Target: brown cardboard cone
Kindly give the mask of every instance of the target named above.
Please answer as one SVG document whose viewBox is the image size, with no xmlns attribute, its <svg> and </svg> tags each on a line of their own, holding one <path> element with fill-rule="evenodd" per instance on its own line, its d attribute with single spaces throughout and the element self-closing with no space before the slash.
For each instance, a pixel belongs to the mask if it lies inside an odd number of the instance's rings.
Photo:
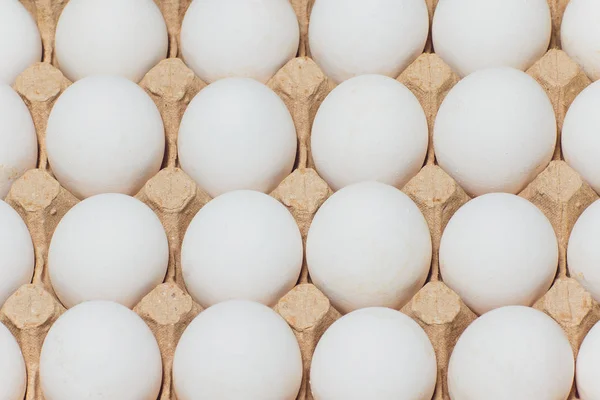
<svg viewBox="0 0 600 400">
<path fill-rule="evenodd" d="M 310 390 L 310 365 L 315 348 L 320 338 L 327 328 L 341 316 L 339 312 L 333 308 L 328 299 L 313 284 L 300 284 L 293 289 L 281 299 L 275 307 L 275 309 L 288 323 L 291 327 L 298 340 L 303 360 L 304 370 L 303 382 L 298 396 L 298 400 L 314 400 Z"/>
<path fill-rule="evenodd" d="M 149 180 L 136 197 L 154 210 L 163 224 L 169 241 L 170 255 L 168 270 L 164 281 L 177 283 L 180 288 L 185 288 L 180 263 L 180 249 L 186 230 L 196 213 L 209 201 L 210 197 L 197 186 L 191 178 L 180 169 L 168 167 L 162 170 L 154 177 Z"/>
<path fill-rule="evenodd" d="M 300 31 L 300 41 L 298 55 L 299 57 L 310 56 L 310 51 L 308 43 L 308 29 L 310 16 L 315 0 L 289 0 L 298 18 L 299 27 Z"/>
<path fill-rule="evenodd" d="M 425 47 L 424 51 L 425 53 L 429 53 L 433 52 L 432 31 L 431 29 L 435 10 L 439 1 L 440 0 L 425 0 L 425 1 L 427 5 L 429 16 L 429 25 L 430 27 L 429 34 Z"/>
<path fill-rule="evenodd" d="M 534 64 L 527 72 L 531 76 L 545 89 L 550 99 L 554 109 L 557 122 L 558 136 L 554 155 L 554 159 L 558 160 L 562 158 L 561 147 L 561 133 L 564 120 L 567 110 L 577 95 L 592 82 L 589 79 L 583 72 L 576 63 L 569 58 L 566 53 L 560 50 L 552 49 L 543 57 Z"/>
<path fill-rule="evenodd" d="M 546 216 L 552 224 L 558 239 L 559 251 L 559 271 L 558 275 L 563 277 L 567 275 L 566 255 L 568 240 L 572 229 L 576 221 L 584 210 L 592 203 L 598 199 L 598 195 L 582 180 L 578 174 L 563 161 L 552 161 L 544 171 L 519 194 L 536 205 Z"/>
<path fill-rule="evenodd" d="M 448 366 L 451 353 L 458 339 L 466 327 L 477 317 L 463 302 L 458 295 L 446 286 L 442 281 L 431 281 L 422 288 L 402 310 L 406 314 L 415 320 L 426 332 L 434 347 L 438 366 L 438 373 L 435 392 L 433 399 L 438 400 L 448 399 L 447 376 Z"/>
<path fill-rule="evenodd" d="M 310 169 L 298 169 L 286 178 L 270 195 L 278 200 L 286 206 L 295 219 L 298 224 L 304 245 L 306 244 L 306 240 L 311 222 L 317 210 L 332 193 L 331 189 L 327 185 L 317 174 L 314 170 Z M 306 263 L 306 259 L 304 259 L 302 270 L 299 283 L 308 283 L 308 272 Z"/>
<path fill-rule="evenodd" d="M 64 307 L 39 284 L 27 284 L 18 289 L 3 305 L 0 315 L 0 321 L 5 324 L 13 334 L 20 346 L 25 361 L 27 372 L 27 379 L 26 400 L 38 400 L 43 399 L 39 379 L 39 364 L 41 348 L 45 337 L 53 323 L 64 311 Z"/>
<path fill-rule="evenodd" d="M 32 237 L 35 253 L 35 266 L 33 282 L 53 294 L 54 294 L 46 266 L 47 262 L 47 254 L 53 232 L 61 219 L 71 207 L 79 201 L 71 194 L 63 188 L 59 184 L 46 170 L 34 169 L 27 172 L 13 184 L 5 201 L 12 206 L 21 216 L 28 227 Z"/>
<path fill-rule="evenodd" d="M 154 0 L 161 10 L 166 23 L 169 40 L 169 46 L 168 57 L 177 57 L 181 55 L 180 44 L 180 35 L 182 22 L 186 12 L 192 0 Z"/>
<path fill-rule="evenodd" d="M 441 58 L 435 54 L 431 54 L 423 53 L 396 79 L 409 88 L 417 98 L 424 110 L 427 119 L 429 130 L 429 145 L 426 159 L 426 163 L 429 165 L 434 164 L 433 131 L 435 119 L 438 110 L 442 102 L 449 91 L 460 79 Z"/>
<path fill-rule="evenodd" d="M 437 165 L 427 165 L 411 180 L 407 184 L 402 190 L 415 202 L 423 214 L 428 224 L 431 235 L 433 252 L 430 279 L 434 281 L 439 279 L 439 261 L 438 256 L 441 237 L 444 229 L 450 219 L 455 212 L 470 199 L 469 197 L 457 183 Z"/>
<path fill-rule="evenodd" d="M 280 96 L 288 108 L 294 121 L 298 138 L 298 148 L 297 163 L 298 168 L 314 167 L 310 150 L 310 134 L 315 116 L 318 108 L 334 85 L 311 59 L 305 57 L 292 59 L 270 79 L 267 85 Z"/>
<path fill-rule="evenodd" d="M 54 45 L 56 26 L 61 13 L 69 0 L 20 0 L 32 15 L 36 21 L 41 35 L 43 48 L 43 61 L 54 64 L 56 60 L 54 52 Z"/>
<path fill-rule="evenodd" d="M 169 282 L 157 286 L 153 291 L 143 298 L 134 309 L 147 323 L 156 337 L 161 353 L 163 365 L 163 381 L 159 400 L 177 400 L 172 383 L 172 370 L 174 353 L 178 342 L 186 327 L 203 309 L 175 283 Z"/>
<path fill-rule="evenodd" d="M 180 122 L 189 103 L 200 90 L 206 86 L 179 58 L 170 58 L 162 61 L 145 75 L 140 84 L 155 102 L 162 117 L 167 141 L 165 160 L 167 166 L 176 167 L 177 151 L 177 140 Z"/>
<path fill-rule="evenodd" d="M 42 169 L 46 169 L 48 164 L 45 143 L 45 134 L 50 112 L 56 100 L 71 83 L 59 70 L 47 63 L 37 63 L 27 69 L 17 77 L 13 88 L 19 93 L 31 112 L 32 117 L 36 130 L 39 144 L 38 167 Z"/>
<path fill-rule="evenodd" d="M 550 45 L 551 48 L 561 48 L 560 35 L 560 27 L 562 22 L 562 18 L 565 10 L 570 0 L 547 0 L 550 8 L 552 21 L 552 35 Z"/>
</svg>

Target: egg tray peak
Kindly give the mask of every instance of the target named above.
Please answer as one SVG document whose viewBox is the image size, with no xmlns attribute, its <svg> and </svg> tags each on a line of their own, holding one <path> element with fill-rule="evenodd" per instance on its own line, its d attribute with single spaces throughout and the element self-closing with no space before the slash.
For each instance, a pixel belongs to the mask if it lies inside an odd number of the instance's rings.
<svg viewBox="0 0 600 400">
<path fill-rule="evenodd" d="M 24 355 L 28 375 L 26 400 L 43 400 L 39 380 L 39 360 L 42 343 L 51 325 L 65 310 L 54 294 L 46 269 L 48 247 L 55 228 L 65 213 L 79 201 L 55 180 L 48 164 L 44 137 L 49 114 L 57 98 L 72 83 L 55 67 L 54 34 L 58 17 L 68 0 L 21 0 L 37 21 L 43 41 L 43 62 L 31 66 L 18 77 L 14 85 L 32 114 L 40 147 L 37 168 L 26 173 L 14 183 L 6 200 L 23 218 L 31 233 L 35 249 L 35 270 L 32 282 L 19 288 L 0 309 L 0 319 L 16 337 Z M 176 400 L 171 377 L 175 346 L 185 328 L 202 309 L 186 292 L 180 265 L 181 242 L 191 219 L 211 198 L 177 166 L 177 133 L 182 116 L 191 99 L 206 86 L 180 59 L 178 38 L 183 17 L 192 0 L 155 0 L 163 13 L 169 34 L 169 57 L 150 70 L 139 84 L 157 104 L 165 126 L 166 152 L 162 170 L 148 181 L 136 197 L 155 211 L 164 226 L 169 240 L 170 256 L 166 279 L 133 308 L 147 323 L 155 335 L 162 353 L 163 379 L 159 400 Z M 460 80 L 434 52 L 429 39 L 424 52 L 397 78 L 418 97 L 426 115 L 430 132 L 430 143 L 425 164 L 419 173 L 401 189 L 414 200 L 425 216 L 432 236 L 433 255 L 430 275 L 426 284 L 401 310 L 421 325 L 433 343 L 438 361 L 438 379 L 433 400 L 449 400 L 446 375 L 449 358 L 458 337 L 477 316 L 442 281 L 439 273 L 438 252 L 442 232 L 455 211 L 470 199 L 460 186 L 435 163 L 431 132 L 438 108 L 449 90 Z M 564 162 L 558 145 L 553 162 L 519 194 L 541 209 L 551 222 L 559 242 L 559 268 L 553 287 L 533 306 L 554 318 L 565 331 L 576 353 L 589 329 L 600 319 L 600 306 L 568 273 L 566 263 L 567 240 L 577 218 L 599 196 Z M 298 56 L 280 69 L 268 84 L 284 101 L 292 115 L 298 136 L 298 152 L 295 170 L 270 194 L 288 208 L 296 220 L 304 241 L 315 212 L 333 192 L 315 171 L 310 152 L 310 130 L 318 107 L 335 85 L 310 58 L 307 39 L 309 17 L 314 0 L 290 0 L 298 17 L 301 34 Z M 304 377 L 298 400 L 311 400 L 308 375 L 313 352 L 321 335 L 340 315 L 321 292 L 312 284 L 305 263 L 298 284 L 275 305 L 274 309 L 288 322 L 299 342 L 304 364 Z M 546 91 L 554 108 L 560 133 L 566 111 L 573 100 L 591 82 L 581 70 L 560 48 L 560 23 L 568 0 L 548 0 L 552 15 L 553 34 L 549 51 L 527 71 Z M 426 0 L 431 16 L 438 0 Z M 574 388 L 569 400 L 578 398 Z"/>
</svg>

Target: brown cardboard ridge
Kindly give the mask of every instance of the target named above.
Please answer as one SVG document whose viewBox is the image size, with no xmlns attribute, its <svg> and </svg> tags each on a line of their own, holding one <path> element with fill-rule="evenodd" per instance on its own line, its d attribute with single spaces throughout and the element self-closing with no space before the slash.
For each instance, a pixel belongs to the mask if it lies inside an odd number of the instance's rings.
<svg viewBox="0 0 600 400">
<path fill-rule="evenodd" d="M 0 311 L 0 319 L 16 337 L 24 354 L 28 373 L 26 400 L 42 400 L 38 371 L 41 346 L 50 326 L 66 310 L 54 296 L 46 268 L 48 246 L 53 232 L 63 215 L 79 201 L 55 180 L 49 167 L 45 150 L 45 129 L 52 105 L 70 83 L 55 65 L 54 34 L 59 15 L 68 0 L 20 0 L 37 20 L 44 46 L 43 61 L 30 67 L 19 76 L 14 86 L 32 112 L 40 147 L 37 169 L 29 171 L 14 183 L 6 200 L 22 216 L 32 235 L 36 258 L 35 271 L 32 283 L 22 286 L 7 300 Z M 155 0 L 164 15 L 169 35 L 169 58 L 158 63 L 139 83 L 157 104 L 165 124 L 166 148 L 163 169 L 146 183 L 136 197 L 153 209 L 165 227 L 171 251 L 166 279 L 133 308 L 153 330 L 161 349 L 164 371 L 160 400 L 176 400 L 171 375 L 174 350 L 184 329 L 202 309 L 187 293 L 181 273 L 180 250 L 183 236 L 192 218 L 211 198 L 177 166 L 177 133 L 182 116 L 191 99 L 206 86 L 180 59 L 179 33 L 183 16 L 192 0 Z M 449 357 L 460 334 L 477 317 L 445 283 L 439 273 L 438 252 L 442 232 L 454 212 L 470 199 L 455 181 L 435 164 L 435 154 L 430 144 L 424 167 L 402 190 L 414 200 L 424 214 L 430 228 L 434 251 L 430 276 L 424 286 L 402 310 L 421 325 L 433 343 L 438 361 L 438 379 L 434 400 L 448 400 L 446 373 Z M 310 152 L 310 130 L 318 107 L 334 85 L 309 56 L 307 36 L 310 11 L 315 0 L 290 0 L 298 16 L 301 35 L 298 57 L 289 61 L 268 83 L 287 105 L 295 122 L 298 138 L 298 154 L 294 171 L 270 194 L 288 208 L 296 220 L 304 240 L 315 212 L 333 192 L 315 171 Z M 552 163 L 519 194 L 538 206 L 550 220 L 556 232 L 560 249 L 559 271 L 553 287 L 533 306 L 549 314 L 563 327 L 576 353 L 585 335 L 600 318 L 600 305 L 568 274 L 565 255 L 568 237 L 577 218 L 598 196 L 563 160 L 558 144 Z M 305 263 L 298 284 L 273 307 L 290 325 L 297 337 L 303 357 L 305 374 L 298 400 L 311 399 L 308 374 L 313 351 L 321 335 L 340 315 L 310 280 Z M 555 110 L 559 130 L 569 106 L 577 94 L 591 83 L 582 71 L 560 48 L 560 21 L 568 0 L 548 0 L 552 12 L 553 34 L 550 50 L 527 71 L 546 90 Z M 416 95 L 425 111 L 430 130 L 442 100 L 460 78 L 434 53 L 430 39 L 425 51 L 397 78 Z M 438 0 L 426 0 L 431 16 Z M 577 399 L 574 388 L 569 400 Z"/>
</svg>

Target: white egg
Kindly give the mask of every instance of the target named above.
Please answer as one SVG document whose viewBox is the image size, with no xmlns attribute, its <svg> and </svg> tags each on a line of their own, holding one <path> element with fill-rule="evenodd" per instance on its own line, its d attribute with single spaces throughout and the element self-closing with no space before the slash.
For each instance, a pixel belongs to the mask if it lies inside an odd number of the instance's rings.
<svg viewBox="0 0 600 400">
<path fill-rule="evenodd" d="M 432 252 L 431 238 L 425 219 L 413 201 L 398 189 L 378 182 L 362 182 L 345 187 L 328 198 L 317 212 L 309 229 L 306 246 L 306 255 L 309 272 L 313 283 L 327 296 L 338 311 L 345 313 L 364 307 L 381 306 L 399 309 L 411 299 L 423 285 L 429 272 Z"/>
<path fill-rule="evenodd" d="M 82 303 L 65 312 L 51 327 L 43 343 L 40 358 L 40 383 L 45 400 L 85 399 L 92 400 L 118 399 L 123 400 L 153 400 L 157 398 L 160 390 L 162 378 L 162 364 L 160 350 L 152 332 L 141 318 L 131 310 L 117 303 L 106 301 L 92 301 Z"/>
<path fill-rule="evenodd" d="M 435 121 L 433 140 L 438 163 L 468 194 L 475 196 L 492 192 L 507 192 L 516 194 L 526 187 L 547 165 L 552 157 L 557 138 L 556 120 L 551 102 L 543 89 L 533 78 L 521 71 L 511 68 L 504 67 L 480 70 L 467 76 L 452 88 L 442 103 Z"/>
<path fill-rule="evenodd" d="M 285 321 L 271 309 L 259 303 L 239 300 L 231 300 L 213 306 L 200 313 L 189 325 L 182 335 L 175 352 L 173 364 L 173 378 L 176 395 L 179 400 L 214 399 L 281 400 L 295 400 L 300 387 L 302 376 L 302 362 L 300 350 L 294 334 Z"/>
<path fill-rule="evenodd" d="M 381 74 L 395 78 L 413 61 L 420 55 L 423 50 L 429 32 L 429 23 L 427 7 L 424 0 L 317 0 L 314 5 L 310 16 L 309 35 L 309 45 L 312 56 L 325 74 L 338 83 L 357 75 L 368 74 Z"/>
<path fill-rule="evenodd" d="M 28 67 L 36 62 L 42 61 L 42 44 L 40 34 L 36 23 L 31 15 L 18 0 L 6 0 L 0 2 L 0 83 L 7 84 L 12 84 L 20 73 Z"/>
<path fill-rule="evenodd" d="M 288 61 L 296 56 L 299 44 L 299 29 L 296 15 L 288 0 L 193 0 L 184 17 L 181 30 L 181 51 L 186 64 L 204 81 L 210 83 L 222 78 L 233 77 L 249 77 L 265 83 Z"/>
<path fill-rule="evenodd" d="M 46 132 L 46 145 L 49 161 L 55 176 L 62 186 L 79 198 L 85 198 L 96 194 L 112 192 L 132 195 L 137 193 L 149 179 L 159 171 L 164 155 L 165 142 L 164 127 L 160 114 L 155 104 L 145 91 L 127 79 L 121 77 L 104 75 L 85 78 L 72 85 L 59 97 L 51 111 Z"/>
<path fill-rule="evenodd" d="M 102 74 L 119 75 L 138 83 L 150 69 L 167 56 L 168 44 L 167 28 L 160 10 L 153 0 L 70 0 L 63 10 L 57 23 L 55 45 L 55 53 L 59 67 L 68 79 L 75 81 L 91 75 Z"/>
<path fill-rule="evenodd" d="M 576 366 L 576 380 L 579 399 L 584 400 L 594 400 L 600 398 L 600 384 L 598 381 L 598 370 L 600 367 L 600 323 L 596 323 L 588 333 L 582 343 L 577 357 Z"/>
<path fill-rule="evenodd" d="M 570 343 L 561 328 L 552 318 L 540 311 L 525 306 L 507 306 L 486 313 L 470 324 L 460 337 L 451 355 L 448 372 L 448 386 L 450 398 L 454 400 L 466 400 L 475 399 L 498 400 L 567 399 L 573 382 L 574 370 L 573 352 Z"/>
<path fill-rule="evenodd" d="M 192 177 L 200 187 L 214 197 L 231 190 L 246 189 L 270 192 L 291 172 L 296 157 L 297 139 L 293 120 L 283 101 L 268 87 L 254 80 L 246 78 L 227 78 L 211 84 L 197 94 L 187 107 L 180 126 L 178 140 L 179 159 L 183 170 Z"/>
<path fill-rule="evenodd" d="M 546 0 L 441 0 L 436 7 L 432 27 L 433 45 L 436 53 L 459 75 L 464 76 L 480 69 L 492 67 L 511 67 L 522 70 L 526 70 L 545 54 L 549 44 L 552 30 L 550 9 Z"/>
<path fill-rule="evenodd" d="M 22 400 L 25 395 L 27 378 L 27 374 L 23 355 L 17 342 L 10 331 L 0 322 L 0 355 L 0 386 L 2 389 L 0 396 L 0 400 Z"/>
<path fill-rule="evenodd" d="M 38 152 L 38 146 L 35 128 L 30 112 L 21 98 L 10 86 L 0 83 L 0 199 L 4 199 L 8 193 L 13 182 L 28 170 L 36 167 Z M 0 21 L 0 30 L 2 26 Z"/>
<path fill-rule="evenodd" d="M 566 114 L 562 130 L 562 149 L 564 158 L 568 164 L 580 174 L 583 178 L 596 192 L 600 193 L 600 157 L 600 138 L 597 133 L 600 129 L 600 114 L 598 110 L 600 106 L 600 82 L 595 82 L 583 90 L 573 101 Z"/>
<path fill-rule="evenodd" d="M 182 244 L 181 261 L 184 280 L 187 288 L 194 299 L 204 307 L 231 299 L 242 299 L 255 301 L 272 306 L 284 295 L 293 288 L 299 277 L 303 259 L 303 247 L 301 235 L 295 220 L 286 207 L 270 196 L 256 191 L 241 190 L 227 193 L 214 199 L 204 206 L 194 217 L 187 230 Z"/>
<path fill-rule="evenodd" d="M 33 275 L 35 259 L 33 243 L 28 229 L 18 213 L 4 201 L 0 200 L 0 306 L 21 286 L 25 284 L 30 283 Z"/>
<path fill-rule="evenodd" d="M 388 400 L 431 400 L 435 388 L 437 372 L 436 358 L 434 349 L 427 335 L 417 323 L 407 316 L 389 308 L 375 307 L 353 311 L 332 324 L 320 339 L 313 355 L 310 374 L 311 391 L 315 400 L 363 400 L 367 399 Z"/>
<path fill-rule="evenodd" d="M 600 235 L 600 200 L 595 200 L 580 216 L 572 229 L 568 244 L 567 253 L 567 263 L 570 276 L 577 280 L 592 296 L 596 301 L 600 301 L 600 270 L 597 265 L 600 265 L 600 247 L 597 243 L 597 239 Z"/>
<path fill-rule="evenodd" d="M 169 259 L 169 251 L 167 237 L 159 219 L 149 207 L 135 198 L 121 194 L 101 194 L 89 198 L 79 203 L 67 212 L 58 225 L 52 237 L 48 254 L 48 266 L 50 279 L 55 292 L 62 303 L 68 308 L 87 300 L 111 300 L 131 308 L 156 286 L 163 282 Z"/>
<path fill-rule="evenodd" d="M 419 102 L 409 89 L 394 79 L 380 75 L 364 75 L 347 80 L 335 88 L 326 98 L 318 109 L 312 128 L 311 139 L 312 155 L 319 175 L 335 190 L 353 183 L 375 180 L 397 187 L 401 187 L 417 174 L 423 164 L 428 145 L 428 129 L 426 117 Z"/>
<path fill-rule="evenodd" d="M 561 42 L 562 48 L 574 61 L 578 63 L 590 79 L 595 80 L 600 79 L 600 25 L 598 22 L 600 18 L 600 3 L 596 0 L 570 0 L 564 12 L 561 27 Z"/>
<path fill-rule="evenodd" d="M 439 255 L 440 269 L 444 282 L 459 295 L 466 305 L 479 315 L 496 308 L 509 305 L 522 305 L 529 306 L 546 293 L 554 280 L 558 263 L 558 249 L 557 240 L 552 226 L 544 214 L 535 206 L 528 201 L 515 195 L 503 193 L 491 193 L 479 197 L 462 206 L 451 218 L 442 235 Z"/>
</svg>

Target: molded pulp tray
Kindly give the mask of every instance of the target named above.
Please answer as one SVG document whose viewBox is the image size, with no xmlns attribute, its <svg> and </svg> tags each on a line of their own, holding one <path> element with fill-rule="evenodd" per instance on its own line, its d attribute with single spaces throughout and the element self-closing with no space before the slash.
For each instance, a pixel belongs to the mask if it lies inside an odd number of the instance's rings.
<svg viewBox="0 0 600 400">
<path fill-rule="evenodd" d="M 32 112 L 40 145 L 40 152 L 37 169 L 31 170 L 15 182 L 6 200 L 23 218 L 32 234 L 36 255 L 35 271 L 32 283 L 23 286 L 9 298 L 0 311 L 0 319 L 16 337 L 24 354 L 28 375 L 26 400 L 43 400 L 39 382 L 39 355 L 44 338 L 52 324 L 65 310 L 53 293 L 46 267 L 48 245 L 58 222 L 78 200 L 54 179 L 48 165 L 44 138 L 48 115 L 55 101 L 70 83 L 54 65 L 54 34 L 58 17 L 68 0 L 20 0 L 37 20 L 44 44 L 43 61 L 24 71 L 13 85 Z M 184 233 L 193 216 L 210 198 L 177 166 L 177 133 L 183 113 L 194 95 L 206 85 L 180 60 L 178 39 L 182 19 L 191 0 L 155 0 L 163 12 L 169 31 L 169 57 L 150 70 L 140 83 L 156 103 L 164 120 L 167 146 L 163 169 L 149 181 L 136 197 L 151 207 L 164 224 L 170 245 L 170 263 L 165 281 L 144 298 L 134 309 L 147 323 L 155 334 L 162 352 L 164 375 L 160 400 L 176 400 L 171 375 L 174 350 L 183 331 L 201 309 L 185 291 L 180 264 L 180 249 Z M 438 380 L 434 400 L 449 399 L 445 377 L 450 354 L 460 334 L 477 316 L 440 280 L 437 255 L 442 231 L 453 213 L 470 198 L 436 163 L 431 144 L 424 167 L 402 190 L 414 200 L 427 219 L 433 240 L 434 252 L 430 276 L 426 284 L 402 310 L 422 326 L 434 345 L 438 363 Z M 588 330 L 600 319 L 600 307 L 576 281 L 568 276 L 566 265 L 566 247 L 569 234 L 578 216 L 599 196 L 564 162 L 558 145 L 553 161 L 520 195 L 537 205 L 551 221 L 559 241 L 559 270 L 553 287 L 533 306 L 554 318 L 563 327 L 576 353 Z M 314 0 L 291 0 L 301 27 L 301 39 L 298 57 L 290 61 L 267 83 L 287 104 L 296 125 L 299 145 L 296 168 L 271 195 L 286 205 L 296 219 L 304 239 L 316 210 L 333 193 L 314 170 L 309 146 L 312 121 L 319 106 L 334 85 L 311 59 L 307 43 L 308 18 Z M 275 308 L 291 326 L 299 341 L 305 365 L 305 373 L 298 399 L 312 399 L 308 385 L 308 370 L 314 349 L 321 335 L 340 315 L 321 292 L 311 284 L 305 264 L 298 285 L 279 301 Z M 560 48 L 560 22 L 568 0 L 548 0 L 552 12 L 553 32 L 550 50 L 527 71 L 546 91 L 553 104 L 560 130 L 568 107 L 579 92 L 592 82 Z M 417 96 L 425 111 L 431 131 L 436 113 L 444 97 L 459 79 L 441 59 L 432 52 L 430 40 L 425 51 L 397 78 Z M 426 0 L 432 16 L 437 0 Z M 577 399 L 574 389 L 570 399 Z"/>
</svg>

